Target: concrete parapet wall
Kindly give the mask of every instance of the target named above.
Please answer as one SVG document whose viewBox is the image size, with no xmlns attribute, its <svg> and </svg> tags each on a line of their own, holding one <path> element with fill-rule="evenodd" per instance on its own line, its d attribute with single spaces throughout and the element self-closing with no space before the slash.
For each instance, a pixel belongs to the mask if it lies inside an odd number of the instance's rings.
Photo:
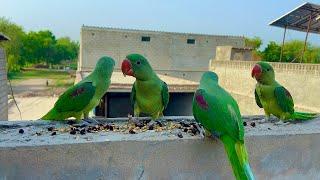
<svg viewBox="0 0 320 180">
<path fill-rule="evenodd" d="M 295 103 L 295 107 L 299 110 L 304 110 L 316 112 L 320 112 L 320 64 L 308 64 L 286 63 L 270 63 L 273 67 L 275 71 L 275 76 L 277 81 L 289 90 L 293 98 Z M 232 93 L 247 97 L 251 99 L 251 101 L 247 103 L 246 102 L 242 108 L 240 104 L 240 109 L 245 109 L 246 104 L 248 104 L 248 107 L 254 107 L 258 110 L 254 114 L 261 114 L 264 112 L 255 105 L 254 94 L 254 90 L 256 82 L 251 76 L 251 70 L 255 63 L 256 62 L 238 61 L 211 61 L 209 69 L 216 72 L 219 76 L 220 84 L 227 90 Z"/>
<path fill-rule="evenodd" d="M 230 164 L 227 159 L 223 146 L 220 141 L 197 136 L 191 136 L 183 132 L 183 138 L 179 138 L 171 132 L 166 131 L 160 132 L 148 131 L 144 133 L 130 134 L 111 132 L 88 133 L 84 135 L 71 135 L 67 133 L 59 133 L 55 136 L 51 136 L 46 130 L 49 126 L 61 127 L 69 125 L 56 122 L 39 121 L 25 122 L 0 122 L 0 178 L 9 179 L 152 179 L 234 179 Z M 320 179 L 320 123 L 319 118 L 301 123 L 284 126 L 275 126 L 271 124 L 257 124 L 256 128 L 246 126 L 246 143 L 251 169 L 257 179 Z M 183 119 L 193 121 L 192 117 L 181 117 L 177 118 L 167 117 L 166 120 L 179 121 Z M 245 121 L 261 119 L 261 116 L 246 116 Z M 20 128 L 25 130 L 24 134 L 17 133 Z M 36 131 L 42 135 L 35 135 Z"/>
</svg>

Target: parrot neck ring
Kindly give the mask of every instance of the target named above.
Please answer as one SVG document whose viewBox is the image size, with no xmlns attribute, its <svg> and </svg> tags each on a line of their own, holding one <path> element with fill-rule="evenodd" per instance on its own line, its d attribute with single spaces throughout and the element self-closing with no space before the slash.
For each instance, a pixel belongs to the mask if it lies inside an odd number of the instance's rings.
<svg viewBox="0 0 320 180">
<path fill-rule="evenodd" d="M 257 79 L 255 80 L 260 80 L 260 79 L 262 76 L 262 70 L 260 66 L 261 65 L 256 64 L 253 68 L 252 70 L 252 74 L 251 74 L 253 78 Z"/>
<path fill-rule="evenodd" d="M 129 76 L 133 76 L 134 72 L 133 73 L 133 68 L 131 63 L 128 59 L 124 59 L 122 63 L 122 64 L 121 68 L 124 76 L 129 75 Z"/>
</svg>

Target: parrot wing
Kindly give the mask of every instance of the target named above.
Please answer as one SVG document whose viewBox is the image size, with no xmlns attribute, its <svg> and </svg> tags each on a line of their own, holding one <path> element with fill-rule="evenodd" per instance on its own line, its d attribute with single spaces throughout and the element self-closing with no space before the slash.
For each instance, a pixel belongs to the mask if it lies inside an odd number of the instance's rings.
<svg viewBox="0 0 320 180">
<path fill-rule="evenodd" d="M 255 95 L 255 100 L 257 105 L 261 108 L 263 108 L 262 104 L 259 97 L 257 92 L 255 88 L 255 93 L 254 91 Z"/>
<path fill-rule="evenodd" d="M 275 88 L 274 93 L 275 96 L 280 107 L 282 111 L 287 112 L 291 113 L 290 114 L 294 113 L 294 103 L 291 95 L 289 91 L 282 86 Z"/>
<path fill-rule="evenodd" d="M 86 82 L 82 83 L 79 83 L 73 86 L 63 93 L 59 98 L 54 107 L 56 108 L 58 112 L 66 112 L 73 111 L 77 112 L 82 110 L 89 104 L 93 97 L 95 93 L 95 88 L 92 83 L 93 82 Z"/>
<path fill-rule="evenodd" d="M 161 93 L 162 95 L 162 101 L 164 108 L 165 110 L 169 102 L 169 93 L 167 85 L 165 82 L 163 82 L 162 87 Z"/>
<path fill-rule="evenodd" d="M 132 104 L 134 104 L 136 97 L 135 83 L 135 81 L 132 87 L 132 89 L 130 95 L 130 99 Z"/>
</svg>

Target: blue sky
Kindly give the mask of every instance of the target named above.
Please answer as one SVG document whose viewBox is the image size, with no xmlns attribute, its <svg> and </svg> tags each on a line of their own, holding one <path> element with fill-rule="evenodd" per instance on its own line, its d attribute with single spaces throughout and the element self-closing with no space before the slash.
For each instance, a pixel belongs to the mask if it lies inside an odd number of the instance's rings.
<svg viewBox="0 0 320 180">
<path fill-rule="evenodd" d="M 1 7 L 0 16 L 4 16 L 10 19 L 17 24 L 22 26 L 26 32 L 31 30 L 36 31 L 50 29 L 57 37 L 68 36 L 75 40 L 79 40 L 81 25 L 135 29 L 177 32 L 200 33 L 220 35 L 230 35 L 250 37 L 259 36 L 264 42 L 263 48 L 271 41 L 282 42 L 283 29 L 275 27 L 267 26 L 270 22 L 305 2 L 298 0 L 271 0 L 265 1 L 243 0 L 239 1 L 223 0 L 157 0 L 83 0 L 1 0 Z M 305 37 L 305 33 L 289 30 L 287 35 L 286 40 L 298 39 L 303 40 Z M 310 34 L 308 39 L 310 43 L 319 45 L 320 35 Z M 320 4 L 320 0 L 316 1 L 308 1 L 316 4 Z"/>
</svg>

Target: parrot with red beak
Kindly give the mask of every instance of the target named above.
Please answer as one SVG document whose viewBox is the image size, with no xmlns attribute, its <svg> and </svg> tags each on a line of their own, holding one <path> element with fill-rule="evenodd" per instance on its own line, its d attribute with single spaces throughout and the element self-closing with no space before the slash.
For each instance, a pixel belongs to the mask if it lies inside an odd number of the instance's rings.
<svg viewBox="0 0 320 180">
<path fill-rule="evenodd" d="M 160 79 L 154 71 L 146 58 L 139 54 L 131 54 L 126 56 L 122 63 L 121 68 L 124 75 L 132 76 L 136 78 L 135 82 L 134 82 L 130 96 L 131 101 L 134 106 L 134 116 L 138 119 L 140 113 L 144 113 L 152 116 L 152 120 L 155 120 L 159 117 L 163 116 L 163 111 L 167 106 L 169 102 L 169 93 L 168 88 L 166 83 Z"/>
<path fill-rule="evenodd" d="M 277 117 L 282 120 L 275 124 L 288 124 L 290 120 L 294 120 L 298 119 L 302 120 L 306 119 L 315 118 L 317 114 L 313 113 L 301 112 L 295 112 L 293 99 L 289 91 L 275 80 L 275 75 L 273 67 L 269 64 L 265 62 L 257 62 L 253 68 L 251 75 L 257 82 L 255 90 L 255 97 L 256 103 L 259 107 L 264 109 L 266 117 L 262 122 L 269 121 L 271 114 Z"/>
</svg>

